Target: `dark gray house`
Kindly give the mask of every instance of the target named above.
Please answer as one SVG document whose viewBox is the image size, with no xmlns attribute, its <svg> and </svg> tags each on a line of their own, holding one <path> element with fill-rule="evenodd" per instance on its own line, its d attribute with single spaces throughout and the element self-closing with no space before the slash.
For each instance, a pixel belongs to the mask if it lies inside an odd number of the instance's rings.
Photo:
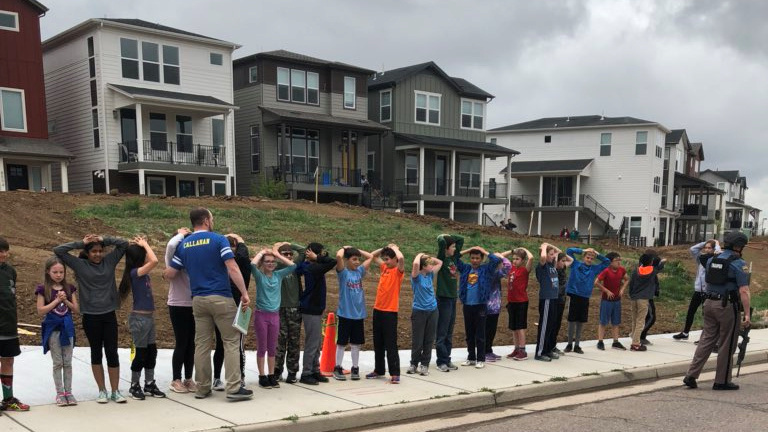
<svg viewBox="0 0 768 432">
<path fill-rule="evenodd" d="M 367 171 L 368 140 L 388 131 L 387 127 L 369 119 L 366 82 L 374 71 L 338 62 L 329 61 L 281 50 L 255 54 L 234 61 L 234 100 L 239 109 L 235 117 L 236 165 L 236 186 L 238 195 L 249 195 L 258 193 L 260 185 L 268 181 L 284 181 L 292 198 L 314 199 L 316 186 L 320 202 L 338 201 L 356 203 L 362 192 L 362 177 Z"/>
<path fill-rule="evenodd" d="M 483 223 L 484 205 L 508 205 L 507 182 L 484 182 L 486 164 L 489 159 L 504 158 L 508 165 L 517 152 L 486 141 L 487 104 L 495 97 L 466 80 L 449 76 L 433 61 L 374 74 L 368 80 L 369 119 L 389 127 L 393 132 L 370 137 L 368 141 L 368 176 L 375 190 L 380 190 L 383 195 L 396 196 L 404 211 L 438 216 L 466 222 Z"/>
</svg>

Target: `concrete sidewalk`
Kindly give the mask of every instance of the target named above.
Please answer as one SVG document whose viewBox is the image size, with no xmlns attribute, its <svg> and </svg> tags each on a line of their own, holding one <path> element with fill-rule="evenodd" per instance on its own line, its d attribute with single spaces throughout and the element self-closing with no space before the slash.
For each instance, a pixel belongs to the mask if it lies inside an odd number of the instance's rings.
<svg viewBox="0 0 768 432">
<path fill-rule="evenodd" d="M 233 403 L 226 400 L 224 392 L 214 392 L 213 397 L 198 401 L 190 394 L 176 394 L 168 391 L 168 399 L 129 400 L 127 404 L 97 404 L 94 400 L 97 395 L 90 368 L 88 348 L 75 348 L 73 393 L 81 401 L 77 407 L 59 407 L 52 403 L 55 395 L 51 374 L 51 362 L 40 347 L 24 347 L 22 355 L 16 359 L 14 386 L 18 398 L 34 407 L 28 413 L 4 413 L 0 418 L 0 430 L 9 432 L 24 431 L 137 431 L 198 431 L 227 429 L 239 431 L 289 428 L 293 431 L 322 431 L 369 426 L 461 410 L 490 408 L 523 400 L 625 384 L 633 381 L 683 375 L 693 355 L 699 332 L 693 332 L 688 342 L 674 341 L 670 335 L 655 335 L 648 337 L 653 343 L 646 352 L 617 351 L 609 348 L 605 351 L 596 350 L 595 341 L 583 342 L 584 355 L 571 353 L 549 363 L 530 360 L 519 362 L 504 358 L 481 369 L 461 367 L 458 371 L 443 373 L 432 367 L 427 377 L 405 374 L 411 351 L 400 351 L 402 382 L 394 386 L 386 380 L 334 381 L 316 386 L 282 384 L 280 389 L 261 389 L 256 385 L 255 353 L 247 352 L 246 385 L 255 391 L 253 400 Z M 767 362 L 768 358 L 768 329 L 753 330 L 745 363 Z M 157 380 L 161 389 L 167 389 L 170 379 L 171 350 L 161 350 L 158 357 Z M 121 389 L 126 396 L 130 379 L 128 350 L 121 350 Z M 362 352 L 360 360 L 361 375 L 373 369 L 373 352 Z M 457 364 L 466 357 L 466 349 L 453 350 L 453 361 Z M 497 354 L 505 355 L 512 351 L 510 347 L 494 348 Z M 713 354 L 706 368 L 712 369 L 716 358 Z M 345 357 L 345 368 L 351 366 L 348 352 Z"/>
</svg>

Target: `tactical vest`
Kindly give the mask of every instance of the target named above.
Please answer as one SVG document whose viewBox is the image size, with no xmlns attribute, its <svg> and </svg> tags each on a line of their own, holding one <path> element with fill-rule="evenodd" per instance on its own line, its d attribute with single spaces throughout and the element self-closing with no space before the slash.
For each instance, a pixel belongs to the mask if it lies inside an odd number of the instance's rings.
<svg viewBox="0 0 768 432">
<path fill-rule="evenodd" d="M 728 282 L 736 282 L 735 277 L 729 277 L 729 269 L 732 262 L 740 258 L 735 253 L 726 258 L 722 258 L 718 256 L 713 257 L 706 268 L 706 273 L 705 280 L 707 284 L 716 285 L 724 285 Z"/>
</svg>

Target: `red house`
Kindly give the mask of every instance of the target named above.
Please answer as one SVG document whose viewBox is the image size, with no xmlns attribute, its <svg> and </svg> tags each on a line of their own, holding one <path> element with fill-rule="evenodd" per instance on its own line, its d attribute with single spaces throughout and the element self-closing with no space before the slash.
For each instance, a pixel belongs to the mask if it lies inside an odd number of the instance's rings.
<svg viewBox="0 0 768 432">
<path fill-rule="evenodd" d="M 46 110 L 45 91 L 40 29 L 40 19 L 48 10 L 43 4 L 33 0 L 4 0 L 0 5 L 0 191 L 23 189 L 38 191 L 55 189 L 68 192 L 67 166 L 73 155 L 64 148 L 49 139 L 49 129 L 55 129 L 55 125 L 49 125 Z"/>
</svg>

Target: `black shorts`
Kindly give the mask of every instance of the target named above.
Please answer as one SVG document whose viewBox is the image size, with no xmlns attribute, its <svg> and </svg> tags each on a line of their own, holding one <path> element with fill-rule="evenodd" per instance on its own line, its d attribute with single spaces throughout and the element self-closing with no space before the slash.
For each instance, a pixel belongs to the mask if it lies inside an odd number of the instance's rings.
<svg viewBox="0 0 768 432">
<path fill-rule="evenodd" d="M 567 320 L 570 322 L 580 322 L 584 323 L 588 321 L 589 303 L 589 298 L 582 297 L 574 295 L 570 295 L 570 303 L 568 312 L 568 316 Z"/>
<path fill-rule="evenodd" d="M 342 317 L 339 317 L 337 340 L 337 345 L 347 345 L 348 343 L 354 345 L 361 345 L 365 343 L 364 326 L 364 319 L 350 319 Z"/>
<path fill-rule="evenodd" d="M 15 357 L 21 354 L 19 339 L 18 337 L 12 339 L 0 340 L 0 358 L 8 358 Z"/>
<path fill-rule="evenodd" d="M 527 329 L 527 314 L 529 302 L 513 302 L 507 303 L 506 307 L 509 314 L 509 319 L 508 328 L 511 330 L 522 330 Z"/>
</svg>

